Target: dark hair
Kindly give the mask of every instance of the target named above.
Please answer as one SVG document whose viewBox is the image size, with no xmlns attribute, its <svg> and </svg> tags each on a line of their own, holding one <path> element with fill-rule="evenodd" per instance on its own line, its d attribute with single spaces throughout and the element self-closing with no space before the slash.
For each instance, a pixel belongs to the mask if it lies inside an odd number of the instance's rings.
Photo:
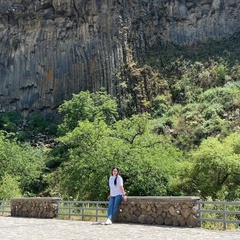
<svg viewBox="0 0 240 240">
<path fill-rule="evenodd" d="M 117 170 L 117 174 L 114 180 L 114 185 L 118 184 L 117 183 L 117 178 L 119 174 L 119 168 L 117 167 L 113 167 L 112 169 L 112 173 L 115 168 Z"/>
</svg>

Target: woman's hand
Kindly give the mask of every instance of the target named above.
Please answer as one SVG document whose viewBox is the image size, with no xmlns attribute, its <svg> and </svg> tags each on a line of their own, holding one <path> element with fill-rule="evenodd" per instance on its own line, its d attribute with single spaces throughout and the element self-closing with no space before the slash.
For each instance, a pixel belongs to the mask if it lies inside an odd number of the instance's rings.
<svg viewBox="0 0 240 240">
<path fill-rule="evenodd" d="M 124 194 L 123 199 L 126 203 L 127 199 L 127 196 L 125 195 Z"/>
</svg>

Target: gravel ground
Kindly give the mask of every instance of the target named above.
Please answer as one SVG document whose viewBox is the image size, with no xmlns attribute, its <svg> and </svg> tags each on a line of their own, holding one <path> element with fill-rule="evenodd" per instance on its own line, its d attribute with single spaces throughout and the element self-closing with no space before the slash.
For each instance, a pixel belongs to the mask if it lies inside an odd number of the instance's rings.
<svg viewBox="0 0 240 240">
<path fill-rule="evenodd" d="M 103 225 L 99 222 L 90 222 L 66 220 L 50 219 L 25 218 L 7 217 L 1 216 L 0 219 L 0 240 L 105 240 L 109 239 L 116 240 L 121 240 L 125 239 L 130 240 L 134 239 L 149 240 L 201 240 L 240 240 L 240 230 L 232 231 L 215 231 L 198 228 L 189 228 L 175 227 L 151 225 L 127 224 L 115 223 L 111 225 Z"/>
</svg>

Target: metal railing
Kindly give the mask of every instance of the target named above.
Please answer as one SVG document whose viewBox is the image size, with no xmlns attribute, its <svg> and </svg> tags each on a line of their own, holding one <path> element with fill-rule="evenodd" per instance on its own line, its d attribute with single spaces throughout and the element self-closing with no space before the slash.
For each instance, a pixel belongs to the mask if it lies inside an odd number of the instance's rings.
<svg viewBox="0 0 240 240">
<path fill-rule="evenodd" d="M 226 231 L 227 227 L 227 223 L 234 223 L 240 225 L 240 202 L 203 201 L 197 201 L 198 207 L 198 216 L 199 226 L 202 227 L 202 222 L 218 222 L 223 223 L 223 227 Z M 99 221 L 99 219 L 107 217 L 107 213 L 108 201 L 67 201 L 60 200 L 58 203 L 58 212 L 57 217 L 66 217 L 70 219 L 73 217 L 77 217 L 77 219 L 84 220 L 92 220 Z M 229 219 L 231 215 L 233 219 Z M 215 216 L 212 215 L 215 214 Z"/>
<path fill-rule="evenodd" d="M 0 200 L 0 215 L 10 215 L 11 211 L 10 200 Z"/>
<path fill-rule="evenodd" d="M 69 219 L 73 217 L 76 217 L 81 220 L 91 220 L 95 219 L 95 221 L 99 221 L 99 219 L 105 218 L 107 217 L 107 213 L 108 201 L 65 201 L 61 200 L 59 201 L 58 202 L 58 210 L 57 217 L 62 216 L 62 217 L 67 216 Z"/>
<path fill-rule="evenodd" d="M 240 202 L 232 202 L 212 201 L 198 201 L 198 210 L 199 214 L 198 218 L 200 226 L 201 228 L 203 222 L 218 222 L 223 223 L 223 227 L 225 231 L 227 228 L 227 223 L 239 224 L 237 225 L 240 226 Z M 204 216 L 204 214 L 206 215 L 207 213 L 207 217 Z M 214 217 L 211 216 L 214 214 Z M 208 217 L 210 215 L 211 218 Z"/>
</svg>

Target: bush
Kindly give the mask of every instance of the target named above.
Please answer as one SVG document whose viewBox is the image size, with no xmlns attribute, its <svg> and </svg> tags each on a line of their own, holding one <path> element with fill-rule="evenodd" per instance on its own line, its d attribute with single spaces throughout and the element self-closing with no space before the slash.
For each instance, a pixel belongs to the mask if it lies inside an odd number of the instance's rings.
<svg viewBox="0 0 240 240">
<path fill-rule="evenodd" d="M 0 199 L 8 200 L 12 198 L 19 197 L 21 196 L 21 193 L 18 182 L 16 179 L 11 176 L 7 174 L 2 178 L 2 179 L 0 183 Z"/>
<path fill-rule="evenodd" d="M 15 111 L 11 111 L 6 113 L 1 113 L 0 116 L 0 130 L 4 130 L 10 132 L 17 132 L 18 128 L 18 126 L 22 121 L 23 119 L 19 112 Z"/>
</svg>

